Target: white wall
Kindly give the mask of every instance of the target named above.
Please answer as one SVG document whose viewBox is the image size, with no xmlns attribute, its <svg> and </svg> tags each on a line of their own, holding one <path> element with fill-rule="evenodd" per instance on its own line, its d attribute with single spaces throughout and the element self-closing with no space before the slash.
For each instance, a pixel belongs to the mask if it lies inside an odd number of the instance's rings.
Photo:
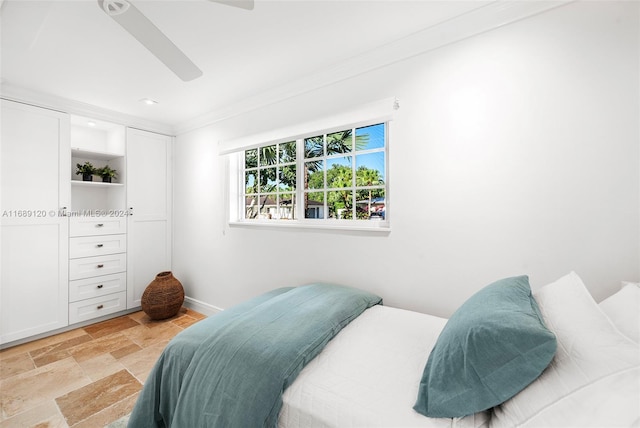
<svg viewBox="0 0 640 428">
<path fill-rule="evenodd" d="M 575 269 L 598 301 L 617 289 L 620 281 L 640 279 L 639 24 L 638 2 L 587 2 L 572 4 L 393 65 L 177 137 L 175 151 L 175 188 L 174 273 L 182 280 L 188 296 L 222 308 L 274 287 L 324 281 L 354 285 L 380 294 L 388 304 L 448 317 L 467 297 L 486 284 L 506 276 L 528 274 L 535 289 Z M 337 104 L 355 105 L 395 95 L 402 105 L 390 127 L 390 214 L 392 233 L 383 236 L 354 233 L 229 228 L 226 224 L 224 159 L 217 154 L 217 142 L 295 123 L 331 113 Z"/>
</svg>

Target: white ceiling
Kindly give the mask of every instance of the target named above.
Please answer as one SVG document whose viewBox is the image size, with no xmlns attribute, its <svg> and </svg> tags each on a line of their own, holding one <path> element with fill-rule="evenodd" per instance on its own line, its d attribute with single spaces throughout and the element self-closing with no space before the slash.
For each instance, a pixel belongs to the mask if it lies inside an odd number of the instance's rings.
<svg viewBox="0 0 640 428">
<path fill-rule="evenodd" d="M 287 1 L 255 0 L 255 10 L 249 11 L 204 0 L 134 0 L 136 7 L 161 29 L 204 73 L 201 78 L 184 83 L 152 55 L 136 40 L 100 9 L 96 0 L 58 1 L 5 0 L 2 4 L 1 73 L 3 85 L 23 88 L 96 106 L 175 127 L 193 118 L 224 109 L 262 93 L 270 92 L 349 61 L 442 22 L 488 3 L 484 1 L 380 0 L 293 0 Z M 148 106 L 138 101 L 144 97 L 158 101 L 158 105 Z"/>
</svg>

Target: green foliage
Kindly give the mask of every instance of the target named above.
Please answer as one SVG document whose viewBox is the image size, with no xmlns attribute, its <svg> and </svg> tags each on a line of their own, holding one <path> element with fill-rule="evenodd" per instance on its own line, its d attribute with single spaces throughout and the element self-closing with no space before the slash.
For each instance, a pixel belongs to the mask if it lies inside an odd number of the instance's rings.
<svg viewBox="0 0 640 428">
<path fill-rule="evenodd" d="M 356 186 L 361 187 L 367 186 L 384 185 L 384 181 L 380 175 L 380 171 L 375 169 L 370 169 L 366 167 L 362 166 L 356 170 Z"/>
<path fill-rule="evenodd" d="M 351 219 L 353 216 L 353 193 L 351 189 L 333 190 L 327 193 L 328 200 L 327 201 L 330 216 L 336 217 L 340 211 L 342 219 Z M 344 188 L 352 188 L 353 182 L 352 171 L 350 167 L 342 165 L 335 164 L 327 170 L 327 188 L 337 189 Z M 384 197 L 385 193 L 384 188 L 367 189 L 357 190 L 356 195 L 356 201 L 365 201 L 370 204 L 356 207 L 356 217 L 359 219 L 369 219 L 369 212 L 367 208 L 374 199 Z M 373 186 L 383 186 L 384 182 L 378 170 L 372 169 L 362 166 L 356 170 L 356 187 Z M 308 180 L 308 189 L 324 189 L 324 175 L 323 171 L 318 171 L 310 174 Z M 310 200 L 316 200 L 312 196 L 320 193 L 309 193 Z"/>
<path fill-rule="evenodd" d="M 366 149 L 371 135 L 365 134 L 354 136 L 353 128 L 328 134 L 305 138 L 303 142 L 304 162 L 304 189 L 334 189 L 327 192 L 327 204 L 330 216 L 335 217 L 339 214 L 343 218 L 352 218 L 354 210 L 354 200 L 368 200 L 370 208 L 373 197 L 384 197 L 384 189 L 368 189 L 358 190 L 353 187 L 385 186 L 379 171 L 362 166 L 355 171 L 355 181 L 351 166 L 334 163 L 326 172 L 326 183 L 323 167 L 326 161 L 321 158 L 338 154 L 345 154 L 347 160 L 354 155 L 356 150 Z M 291 141 L 286 143 L 274 144 L 245 151 L 245 191 L 247 195 L 254 195 L 247 207 L 246 218 L 254 218 L 266 204 L 268 197 L 257 198 L 257 194 L 263 195 L 272 194 L 274 200 L 277 194 L 295 192 L 297 184 L 296 165 L 296 141 Z M 308 201 L 324 203 L 324 192 L 304 192 L 305 207 Z M 359 203 L 355 211 L 358 218 L 368 219 L 369 212 Z M 354 189 L 358 195 L 354 199 Z"/>
<path fill-rule="evenodd" d="M 280 153 L 279 154 L 279 159 L 280 163 L 287 163 L 296 161 L 296 142 L 294 141 L 285 143 L 281 143 L 279 146 Z"/>
<path fill-rule="evenodd" d="M 245 168 L 254 168 L 258 166 L 258 149 L 251 149 L 245 151 Z"/>
<path fill-rule="evenodd" d="M 296 165 L 288 165 L 280 168 L 280 191 L 294 191 L 296 187 Z"/>
<path fill-rule="evenodd" d="M 260 166 L 265 166 L 276 165 L 278 162 L 278 154 L 276 150 L 276 144 L 260 148 Z"/>
<path fill-rule="evenodd" d="M 322 157 L 324 154 L 324 141 L 323 136 L 317 136 L 304 139 L 304 155 L 305 159 L 309 159 L 318 157 Z"/>
<path fill-rule="evenodd" d="M 96 169 L 92 164 L 91 162 L 87 161 L 83 164 L 77 163 L 76 168 L 76 175 L 92 174 L 96 174 Z"/>
<path fill-rule="evenodd" d="M 95 174 L 99 175 L 101 177 L 105 178 L 109 177 L 112 178 L 116 178 L 117 176 L 117 171 L 113 169 L 107 165 L 103 166 L 105 167 L 95 169 Z"/>
<path fill-rule="evenodd" d="M 260 192 L 263 193 L 275 191 L 276 171 L 276 167 L 261 169 L 260 168 L 259 172 Z"/>
<path fill-rule="evenodd" d="M 350 167 L 342 165 L 334 164 L 327 171 L 327 188 L 339 188 L 352 186 L 352 171 Z M 380 171 L 362 166 L 356 170 L 356 186 L 360 187 L 369 186 L 384 186 L 384 181 L 380 176 Z M 323 171 L 317 171 L 309 174 L 308 183 L 308 188 L 313 189 L 319 189 L 324 188 L 324 175 Z"/>
</svg>

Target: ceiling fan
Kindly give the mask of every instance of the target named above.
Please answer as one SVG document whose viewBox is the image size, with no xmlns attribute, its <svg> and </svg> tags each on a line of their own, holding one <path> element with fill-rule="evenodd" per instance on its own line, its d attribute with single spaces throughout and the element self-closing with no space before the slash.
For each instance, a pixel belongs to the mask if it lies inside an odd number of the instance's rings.
<svg viewBox="0 0 640 428">
<path fill-rule="evenodd" d="M 190 81 L 199 77 L 204 73 L 167 37 L 141 12 L 128 0 L 97 0 L 99 7 L 135 38 L 183 81 Z M 215 2 L 250 10 L 254 7 L 254 0 L 209 0 Z"/>
</svg>

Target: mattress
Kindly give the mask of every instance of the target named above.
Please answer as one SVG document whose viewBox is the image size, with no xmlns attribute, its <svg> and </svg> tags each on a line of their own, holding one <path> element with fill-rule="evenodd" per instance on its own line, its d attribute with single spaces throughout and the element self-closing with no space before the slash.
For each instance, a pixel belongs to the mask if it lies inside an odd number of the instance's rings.
<svg viewBox="0 0 640 428">
<path fill-rule="evenodd" d="M 488 414 L 483 412 L 460 419 L 430 418 L 421 415 L 413 410 L 422 373 L 430 352 L 447 320 L 439 317 L 383 306 L 375 306 L 367 310 L 342 330 L 325 348 L 321 353 L 304 368 L 293 383 L 285 390 L 278 424 L 280 428 L 319 427 L 479 427 L 488 425 Z"/>
</svg>

